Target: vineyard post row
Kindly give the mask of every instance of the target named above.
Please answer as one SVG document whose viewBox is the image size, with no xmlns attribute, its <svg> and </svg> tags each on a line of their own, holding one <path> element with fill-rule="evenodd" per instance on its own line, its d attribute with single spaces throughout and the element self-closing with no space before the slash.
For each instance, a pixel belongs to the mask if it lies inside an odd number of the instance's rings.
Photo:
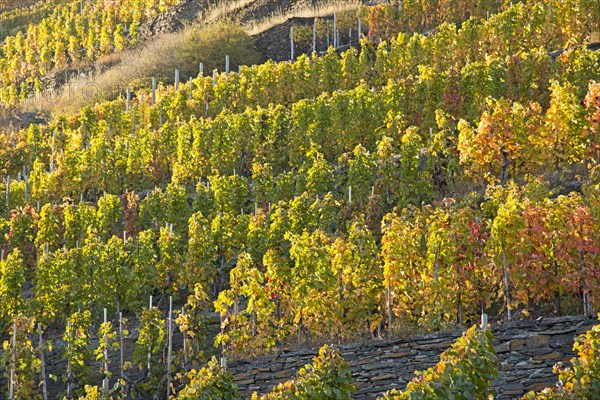
<svg viewBox="0 0 600 400">
<path fill-rule="evenodd" d="M 109 352 L 111 348 L 109 335 L 112 329 L 112 324 L 108 317 L 107 308 L 103 308 L 104 318 L 99 332 L 102 336 L 97 351 L 100 351 L 100 360 L 102 380 L 101 389 L 105 397 L 110 394 Z M 167 343 L 166 374 L 167 386 L 166 399 L 170 398 L 171 393 L 173 346 L 174 325 L 173 316 L 173 299 L 170 295 L 167 317 L 165 323 L 167 327 Z M 13 322 L 12 337 L 9 348 L 11 352 L 12 364 L 8 384 L 8 400 L 15 400 L 15 383 L 17 378 L 15 369 L 17 361 L 18 345 L 17 340 L 18 331 L 17 322 Z M 45 350 L 42 327 L 41 323 L 37 323 L 38 346 L 37 351 L 41 368 L 40 377 L 43 399 L 48 400 L 47 382 L 45 358 Z M 118 324 L 119 364 L 120 378 L 125 379 L 124 337 L 129 333 L 124 330 L 123 314 L 119 311 L 117 315 Z M 65 376 L 67 376 L 67 398 L 71 398 L 72 388 L 72 366 L 70 357 L 66 364 Z M 182 366 L 187 372 L 187 350 L 184 336 Z M 147 366 L 148 374 L 151 374 L 151 366 L 152 352 L 149 348 Z M 221 359 L 221 366 L 226 369 L 226 358 L 224 350 Z M 152 297 L 150 295 L 148 311 L 153 309 Z M 71 321 L 67 320 L 67 331 L 71 326 Z M 185 307 L 181 308 L 181 315 L 185 314 Z"/>
<path fill-rule="evenodd" d="M 102 391 L 106 397 L 110 392 L 109 363 L 109 354 L 108 335 L 112 327 L 108 320 L 107 309 L 104 307 L 104 322 L 101 327 L 100 331 L 103 335 L 102 343 L 98 345 L 102 353 L 101 360 L 101 369 L 103 377 L 102 384 Z M 166 323 L 167 327 L 167 342 L 166 377 L 167 385 L 166 399 L 169 399 L 171 394 L 173 335 L 173 301 L 172 296 L 170 296 Z M 43 334 L 41 323 L 37 324 L 39 358 L 41 365 L 41 370 L 40 383 L 44 400 L 48 399 L 45 364 Z M 15 371 L 17 348 L 17 323 L 14 321 L 10 351 L 12 352 L 13 363 L 11 370 L 9 382 L 9 400 L 14 400 Z M 126 333 L 123 329 L 123 319 L 122 312 L 119 312 L 117 317 L 119 326 L 118 331 L 119 339 L 119 367 L 121 380 L 125 378 L 124 366 L 125 362 L 124 357 L 124 336 Z M 480 329 L 485 333 L 488 328 L 488 315 L 482 311 L 481 318 Z M 220 368 L 227 369 L 227 361 L 226 352 L 223 350 L 220 360 Z M 186 363 L 187 355 L 184 337 L 183 344 L 183 351 L 182 366 L 185 371 L 188 367 Z M 66 366 L 67 370 L 65 374 L 70 375 L 71 365 L 70 359 Z M 150 373 L 151 352 L 149 349 L 148 358 L 148 373 Z M 70 397 L 71 388 L 68 382 L 67 393 L 67 397 Z M 153 308 L 151 295 L 148 310 Z M 181 315 L 184 315 L 184 309 L 182 306 Z M 70 321 L 66 322 L 70 325 Z"/>
<path fill-rule="evenodd" d="M 337 27 L 337 11 L 334 11 L 333 17 L 334 47 L 336 49 L 345 48 L 346 46 L 340 45 L 339 41 L 340 33 Z M 295 61 L 295 47 L 294 26 L 290 26 L 290 61 Z M 362 36 L 361 6 L 359 4 L 357 14 L 357 44 L 359 44 Z M 312 45 L 312 52 L 317 53 L 317 17 L 315 17 L 313 22 Z M 349 41 L 348 48 L 352 46 L 352 29 L 350 26 L 349 31 Z M 329 45 L 329 37 L 328 40 Z"/>
<path fill-rule="evenodd" d="M 338 49 L 351 48 L 353 43 L 351 33 L 353 28 L 350 28 L 349 45 L 340 45 L 339 40 L 340 33 L 337 27 L 337 12 L 334 10 L 333 19 L 333 48 Z M 156 106 L 158 82 L 156 77 L 151 77 L 151 105 Z M 290 61 L 295 61 L 295 52 L 294 25 L 290 29 L 290 40 L 291 44 L 290 55 Z M 359 45 L 362 35 L 362 27 L 361 12 L 362 8 L 359 6 L 358 10 L 357 25 L 357 30 L 358 34 L 356 42 Z M 132 109 L 131 104 L 132 90 L 127 87 L 125 95 L 125 109 L 127 113 Z M 313 52 L 317 52 L 317 27 L 316 23 L 318 18 L 314 18 L 313 35 L 313 44 L 312 46 Z M 228 79 L 230 72 L 230 56 L 226 54 L 225 61 L 225 80 Z M 174 90 L 179 91 L 180 75 L 179 68 L 175 69 Z M 199 62 L 199 77 L 204 77 L 204 63 Z M 213 70 L 213 86 L 217 85 L 218 74 L 218 70 Z M 191 76 L 189 81 L 190 95 L 190 100 L 192 100 L 193 79 Z M 327 45 L 330 46 L 329 29 L 327 31 Z M 241 64 L 238 68 L 238 74 L 242 73 Z M 326 19 L 327 27 L 329 27 L 329 19 Z"/>
</svg>

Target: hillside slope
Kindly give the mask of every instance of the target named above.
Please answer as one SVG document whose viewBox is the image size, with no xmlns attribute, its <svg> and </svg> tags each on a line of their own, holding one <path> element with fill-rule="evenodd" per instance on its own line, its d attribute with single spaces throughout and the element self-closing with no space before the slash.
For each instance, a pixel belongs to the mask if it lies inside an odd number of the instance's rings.
<svg viewBox="0 0 600 400">
<path fill-rule="evenodd" d="M 600 53 L 586 47 L 600 19 L 600 4 L 589 0 L 545 0 L 501 4 L 499 11 L 488 16 L 482 2 L 442 3 L 457 12 L 431 15 L 432 2 L 417 2 L 404 11 L 395 4 L 362 9 L 369 28 L 359 47 L 298 56 L 291 62 L 269 62 L 205 74 L 181 71 L 177 81 L 171 63 L 163 81 L 126 81 L 113 97 L 93 99 L 85 106 L 23 129 L 3 129 L 0 141 L 0 263 L 0 333 L 5 341 L 0 364 L 21 399 L 41 397 L 41 354 L 49 356 L 66 377 L 52 389 L 69 388 L 77 395 L 116 383 L 117 359 L 122 338 L 127 344 L 127 374 L 137 380 L 116 388 L 141 398 L 157 397 L 188 382 L 178 373 L 205 363 L 209 316 L 219 315 L 214 349 L 232 359 L 273 352 L 287 348 L 451 329 L 477 323 L 483 311 L 494 321 L 593 313 L 600 297 L 600 125 Z M 15 36 L 8 69 L 36 64 Z M 31 340 L 38 329 L 56 342 L 56 353 Z M 121 42 L 102 38 L 102 28 L 88 48 L 95 50 Z M 110 25 L 112 9 L 99 7 L 100 28 Z M 132 334 L 119 333 L 121 312 L 129 319 Z M 310 27 L 296 30 L 299 42 L 312 40 Z M 321 39 L 331 30 L 331 21 L 316 23 Z M 174 335 L 184 352 L 168 352 Z M 228 33 L 242 31 L 237 26 L 213 24 Z M 287 36 L 288 27 L 277 24 L 272 31 Z M 150 14 L 160 9 L 158 3 L 146 2 Z M 348 22 L 357 23 L 357 13 L 348 13 Z"/>
</svg>

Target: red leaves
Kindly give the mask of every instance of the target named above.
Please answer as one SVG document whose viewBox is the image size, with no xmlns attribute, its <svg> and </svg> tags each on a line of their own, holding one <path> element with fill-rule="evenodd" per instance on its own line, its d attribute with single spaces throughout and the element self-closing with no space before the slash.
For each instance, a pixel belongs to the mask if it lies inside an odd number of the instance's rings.
<svg viewBox="0 0 600 400">
<path fill-rule="evenodd" d="M 268 276 L 265 276 L 265 278 L 267 282 L 268 283 L 264 285 L 264 289 L 266 293 L 268 293 L 271 300 L 275 300 L 277 296 L 277 292 L 276 291 L 272 291 L 271 286 L 272 279 Z"/>
</svg>

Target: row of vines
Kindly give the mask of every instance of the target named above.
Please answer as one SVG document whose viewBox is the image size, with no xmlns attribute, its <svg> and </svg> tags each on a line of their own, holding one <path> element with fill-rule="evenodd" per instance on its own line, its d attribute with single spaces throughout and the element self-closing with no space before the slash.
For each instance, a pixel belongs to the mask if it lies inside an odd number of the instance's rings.
<svg viewBox="0 0 600 400">
<path fill-rule="evenodd" d="M 52 13 L 38 23 L 29 25 L 26 31 L 20 31 L 15 35 L 4 38 L 0 52 L 0 100 L 3 107 L 15 105 L 31 94 L 43 89 L 42 78 L 53 69 L 60 69 L 83 62 L 93 62 L 101 56 L 124 50 L 138 43 L 141 24 L 177 3 L 177 0 L 132 0 L 126 2 L 98 1 L 70 1 L 63 4 L 55 4 Z"/>
</svg>

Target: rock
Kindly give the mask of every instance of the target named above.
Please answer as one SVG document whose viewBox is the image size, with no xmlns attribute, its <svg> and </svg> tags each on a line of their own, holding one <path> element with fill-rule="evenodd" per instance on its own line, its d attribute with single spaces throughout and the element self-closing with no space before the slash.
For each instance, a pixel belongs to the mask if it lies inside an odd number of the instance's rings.
<svg viewBox="0 0 600 400">
<path fill-rule="evenodd" d="M 522 349 L 525 345 L 525 340 L 523 339 L 514 339 L 509 342 L 509 348 L 511 351 L 518 350 Z"/>
<path fill-rule="evenodd" d="M 547 382 L 540 382 L 536 383 L 528 384 L 525 388 L 525 389 L 527 392 L 532 391 L 539 391 L 549 386 Z"/>
<path fill-rule="evenodd" d="M 537 348 L 541 347 L 548 346 L 550 342 L 550 336 L 544 335 L 535 335 L 526 339 L 526 346 L 529 348 Z"/>
<path fill-rule="evenodd" d="M 140 36 L 143 42 L 144 41 L 159 34 L 175 32 L 181 30 L 185 24 L 196 19 L 200 11 L 206 8 L 207 4 L 206 1 L 187 0 L 158 15 L 152 19 L 140 25 Z"/>
<path fill-rule="evenodd" d="M 508 352 L 510 349 L 510 342 L 507 342 L 494 346 L 494 348 L 497 354 L 502 353 Z"/>
<path fill-rule="evenodd" d="M 548 353 L 535 356 L 534 360 L 545 360 L 543 361 L 552 360 L 559 360 L 563 358 L 564 356 L 561 354 L 555 351 L 554 352 L 550 352 Z"/>
<path fill-rule="evenodd" d="M 499 360 L 499 377 L 494 383 L 499 400 L 519 398 L 528 391 L 535 390 L 554 385 L 556 378 L 552 371 L 552 366 L 557 362 L 567 363 L 573 356 L 571 349 L 573 337 L 569 332 L 590 327 L 598 321 L 592 320 L 585 320 L 580 317 L 566 317 L 527 321 L 512 322 L 506 326 L 493 326 L 494 344 Z M 401 389 L 413 378 L 415 370 L 423 370 L 436 364 L 440 355 L 457 337 L 456 333 L 450 334 L 422 335 L 414 338 L 391 341 L 376 341 L 361 343 L 339 347 L 348 357 L 353 377 L 358 389 L 352 398 L 360 400 L 372 399 L 393 387 Z M 245 385 L 239 385 L 243 394 L 251 387 L 260 387 L 263 392 L 275 383 L 274 378 L 280 382 L 296 375 L 298 369 L 305 364 L 310 363 L 318 349 L 305 349 L 283 352 L 277 357 L 253 359 L 251 365 L 240 365 L 240 372 L 230 369 L 240 382 L 255 380 Z M 249 372 L 256 374 L 254 378 Z"/>
<path fill-rule="evenodd" d="M 377 375 L 370 379 L 373 381 L 373 382 L 387 380 L 393 380 L 391 379 L 397 380 L 397 375 L 389 373 L 385 374 L 383 374 Z"/>
</svg>

